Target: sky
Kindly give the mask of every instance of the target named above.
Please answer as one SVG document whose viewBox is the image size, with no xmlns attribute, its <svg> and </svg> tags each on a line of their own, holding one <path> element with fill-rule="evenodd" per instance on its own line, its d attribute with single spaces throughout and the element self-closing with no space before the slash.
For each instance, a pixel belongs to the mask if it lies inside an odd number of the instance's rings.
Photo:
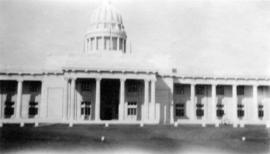
<svg viewBox="0 0 270 154">
<path fill-rule="evenodd" d="M 132 54 L 144 57 L 151 57 L 160 68 L 177 68 L 179 72 L 184 72 L 188 74 L 216 75 L 227 76 L 237 75 L 244 76 L 270 76 L 270 1 L 252 0 L 182 0 L 111 0 L 111 4 L 121 12 L 128 37 L 128 51 L 131 46 Z M 49 54 L 50 55 L 74 55 L 83 53 L 83 37 L 89 27 L 91 14 L 94 10 L 103 3 L 99 0 L 0 0 L 0 66 L 5 67 L 32 67 L 43 66 Z"/>
</svg>

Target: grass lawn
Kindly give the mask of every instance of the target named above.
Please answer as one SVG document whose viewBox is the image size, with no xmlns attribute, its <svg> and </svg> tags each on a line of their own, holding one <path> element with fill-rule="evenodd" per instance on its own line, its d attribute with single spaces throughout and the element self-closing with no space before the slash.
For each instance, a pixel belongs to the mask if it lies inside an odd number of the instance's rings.
<svg viewBox="0 0 270 154">
<path fill-rule="evenodd" d="M 204 128 L 199 126 L 180 126 L 176 127 L 170 126 L 147 126 L 141 127 L 133 125 L 129 126 L 123 125 L 112 125 L 108 127 L 104 127 L 104 125 L 76 125 L 70 128 L 66 125 L 44 125 L 36 128 L 32 126 L 27 125 L 21 128 L 17 125 L 6 125 L 0 129 L 0 153 L 183 153 L 187 154 L 192 153 L 217 153 L 256 154 L 270 154 L 270 130 L 263 127 L 248 126 L 245 128 L 233 128 L 230 126 L 222 126 L 218 128 L 210 126 Z M 243 137 L 245 137 L 245 141 L 242 141 Z"/>
</svg>

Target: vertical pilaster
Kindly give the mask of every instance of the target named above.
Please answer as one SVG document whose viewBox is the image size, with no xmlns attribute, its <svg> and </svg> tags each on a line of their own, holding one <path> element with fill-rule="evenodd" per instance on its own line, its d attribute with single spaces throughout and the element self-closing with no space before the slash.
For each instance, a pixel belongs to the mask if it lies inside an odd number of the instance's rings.
<svg viewBox="0 0 270 154">
<path fill-rule="evenodd" d="M 68 118 L 68 100 L 69 102 L 68 97 L 68 93 L 69 79 L 67 78 L 65 78 L 64 93 L 64 97 L 63 112 L 64 110 L 63 115 L 63 120 L 67 120 Z"/>
<path fill-rule="evenodd" d="M 170 100 L 169 108 L 170 108 L 169 112 L 170 110 L 170 116 L 169 114 L 170 118 L 170 124 L 174 124 L 175 122 L 175 111 L 174 96 L 174 83 L 173 81 L 170 87 L 171 89 L 171 93 L 169 101 Z"/>
<path fill-rule="evenodd" d="M 155 116 L 156 113 L 155 108 L 156 110 L 155 103 L 155 79 L 151 80 L 151 101 L 150 105 L 151 109 L 150 108 L 151 113 L 150 111 L 150 116 L 152 121 L 156 120 L 156 114 Z"/>
<path fill-rule="evenodd" d="M 211 93 L 212 91 L 211 98 L 212 96 L 211 110 L 212 114 L 211 112 L 211 120 L 214 122 L 212 123 L 216 123 L 216 103 L 217 105 L 216 100 L 216 86 L 214 83 L 212 86 Z"/>
<path fill-rule="evenodd" d="M 196 115 L 195 112 L 196 114 L 195 101 L 195 84 L 193 83 L 191 83 L 190 87 L 190 91 L 191 97 L 190 95 L 191 99 L 190 97 L 191 102 L 190 100 L 191 105 L 189 106 L 191 106 L 190 113 L 190 119 L 195 120 Z"/>
<path fill-rule="evenodd" d="M 142 112 L 144 117 L 141 119 L 145 120 L 149 120 L 149 81 L 150 80 L 146 79 L 144 81 L 144 109 L 141 110 L 143 110 Z"/>
<path fill-rule="evenodd" d="M 236 127 L 237 127 L 238 122 L 237 111 L 237 104 L 238 106 L 237 97 L 237 85 L 233 84 L 235 85 L 232 85 L 232 103 L 231 107 L 232 111 L 232 116 L 233 126 Z"/>
<path fill-rule="evenodd" d="M 125 78 L 121 78 L 120 81 L 120 96 L 119 111 L 119 120 L 124 120 L 124 108 L 125 94 L 125 80 L 126 80 Z"/>
<path fill-rule="evenodd" d="M 98 121 L 100 120 L 100 86 L 101 78 L 96 78 L 96 87 L 95 100 L 96 104 L 95 105 L 95 120 Z"/>
<path fill-rule="evenodd" d="M 0 119 L 4 118 L 3 117 L 3 113 L 4 103 L 1 101 L 3 100 L 2 97 L 2 83 L 0 80 Z M 1 122 L 0 125 L 1 127 Z"/>
<path fill-rule="evenodd" d="M 253 114 L 253 120 L 256 121 L 258 120 L 258 85 L 253 85 L 253 101 L 252 105 L 253 103 L 252 110 L 253 111 L 255 111 L 251 114 Z"/>
<path fill-rule="evenodd" d="M 85 53 L 88 53 L 88 48 L 89 40 L 90 39 L 86 38 L 85 37 L 84 48 Z"/>
<path fill-rule="evenodd" d="M 17 99 L 16 104 L 16 116 L 15 114 L 16 118 L 20 119 L 21 117 L 21 111 L 22 103 L 21 105 L 22 90 L 22 83 L 23 81 L 22 80 L 18 80 L 17 83 L 17 97 L 16 101 Z"/>
<path fill-rule="evenodd" d="M 71 78 L 70 83 L 71 81 L 70 96 L 70 109 L 71 113 L 70 111 L 70 117 L 69 117 L 72 122 L 74 119 L 75 105 L 75 96 L 74 98 L 75 94 L 75 79 L 73 78 Z"/>
</svg>

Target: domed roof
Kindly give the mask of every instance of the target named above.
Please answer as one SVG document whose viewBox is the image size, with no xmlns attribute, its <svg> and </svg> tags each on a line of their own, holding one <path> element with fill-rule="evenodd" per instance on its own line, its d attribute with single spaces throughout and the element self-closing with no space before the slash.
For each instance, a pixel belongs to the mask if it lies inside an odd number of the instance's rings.
<svg viewBox="0 0 270 154">
<path fill-rule="evenodd" d="M 120 14 L 110 3 L 104 2 L 101 6 L 94 11 L 91 17 L 91 24 L 110 23 L 118 24 L 122 25 L 122 16 Z"/>
</svg>

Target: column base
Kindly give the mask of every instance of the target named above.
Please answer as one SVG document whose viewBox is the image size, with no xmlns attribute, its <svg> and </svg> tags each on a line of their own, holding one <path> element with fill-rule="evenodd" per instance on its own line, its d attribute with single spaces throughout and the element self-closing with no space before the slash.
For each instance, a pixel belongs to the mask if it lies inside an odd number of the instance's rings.
<svg viewBox="0 0 270 154">
<path fill-rule="evenodd" d="M 240 125 L 240 128 L 244 128 L 245 126 L 242 122 Z"/>
<path fill-rule="evenodd" d="M 233 123 L 233 128 L 237 128 L 238 126 L 238 124 L 237 123 Z"/>
<path fill-rule="evenodd" d="M 24 127 L 24 123 L 22 121 L 20 124 L 20 127 Z"/>
<path fill-rule="evenodd" d="M 141 124 L 140 122 L 140 127 L 143 127 L 144 125 L 143 121 Z"/>
<path fill-rule="evenodd" d="M 206 127 L 206 123 L 202 123 L 202 127 Z"/>
<path fill-rule="evenodd" d="M 69 124 L 69 127 L 73 127 L 73 123 L 71 121 Z"/>
<path fill-rule="evenodd" d="M 37 122 L 35 122 L 34 127 L 38 127 L 39 125 L 39 123 Z"/>
</svg>

